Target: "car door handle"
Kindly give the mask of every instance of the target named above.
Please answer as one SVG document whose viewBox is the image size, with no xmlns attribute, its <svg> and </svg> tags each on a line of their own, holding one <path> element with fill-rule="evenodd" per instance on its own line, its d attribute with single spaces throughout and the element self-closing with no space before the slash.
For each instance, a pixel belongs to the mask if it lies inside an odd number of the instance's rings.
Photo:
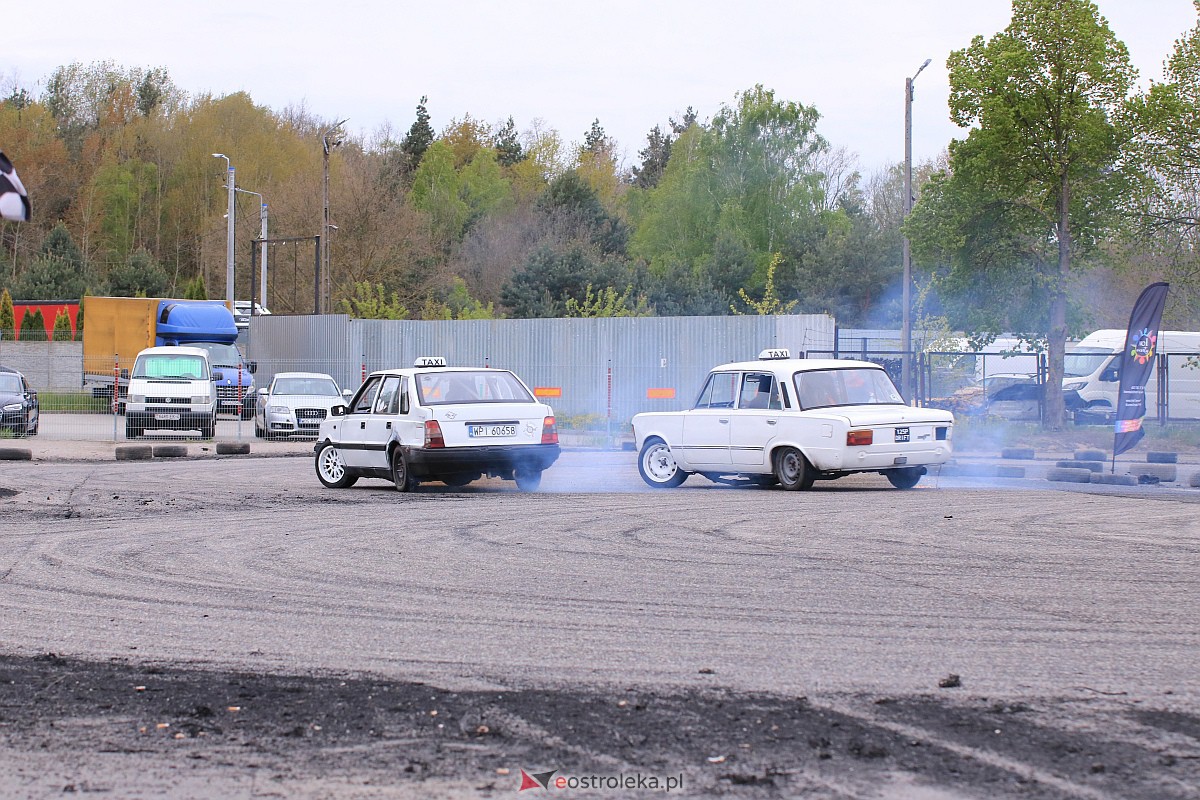
<svg viewBox="0 0 1200 800">
<path fill-rule="evenodd" d="M 365 421 L 361 421 L 360 424 L 360 429 L 364 429 L 365 431 Z"/>
<path fill-rule="evenodd" d="M 775 425 L 777 424 L 777 420 L 775 419 L 769 419 L 765 422 L 769 425 Z"/>
<path fill-rule="evenodd" d="M 718 418 L 720 419 L 718 421 L 722 424 L 728 424 L 729 420 L 728 418 Z"/>
<path fill-rule="evenodd" d="M 389 421 L 386 424 L 386 429 L 391 431 L 392 427 L 392 423 L 393 422 Z"/>
</svg>

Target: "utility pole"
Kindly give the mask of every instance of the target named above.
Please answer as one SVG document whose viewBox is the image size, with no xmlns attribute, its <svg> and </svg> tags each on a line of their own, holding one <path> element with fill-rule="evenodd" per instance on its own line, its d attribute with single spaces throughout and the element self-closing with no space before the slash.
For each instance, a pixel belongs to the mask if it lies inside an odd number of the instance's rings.
<svg viewBox="0 0 1200 800">
<path fill-rule="evenodd" d="M 902 242 L 903 279 L 902 296 L 902 361 L 901 392 L 906 401 L 911 405 L 913 399 L 912 362 L 911 353 L 912 349 L 911 288 L 912 281 L 910 243 L 908 237 L 904 236 Z M 903 207 L 905 221 L 911 212 L 913 205 L 912 176 L 912 115 L 913 85 L 916 78 L 930 63 L 932 59 L 926 59 L 914 75 L 905 81 L 905 145 L 904 190 Z"/>
<path fill-rule="evenodd" d="M 262 305 L 266 307 L 268 243 L 268 206 L 263 195 L 257 192 L 242 189 L 238 187 L 236 191 L 257 196 L 260 202 L 260 227 L 261 259 L 260 287 L 259 296 Z M 256 310 L 252 307 L 250 313 L 254 315 Z"/>
<path fill-rule="evenodd" d="M 236 188 L 235 179 L 235 171 L 228 156 L 220 153 L 213 153 L 212 157 L 225 159 L 227 164 L 227 189 L 228 193 L 227 208 L 226 278 L 226 300 L 232 310 L 234 299 L 234 280 L 235 216 L 236 212 L 235 199 Z"/>
<path fill-rule="evenodd" d="M 344 119 L 322 132 L 323 164 L 323 218 L 320 239 L 322 251 L 321 256 L 323 271 L 320 290 L 317 300 L 316 314 L 321 314 L 328 303 L 331 283 L 330 264 L 330 230 L 329 181 L 329 160 L 331 149 L 342 143 L 342 135 L 341 126 L 348 120 Z"/>
</svg>

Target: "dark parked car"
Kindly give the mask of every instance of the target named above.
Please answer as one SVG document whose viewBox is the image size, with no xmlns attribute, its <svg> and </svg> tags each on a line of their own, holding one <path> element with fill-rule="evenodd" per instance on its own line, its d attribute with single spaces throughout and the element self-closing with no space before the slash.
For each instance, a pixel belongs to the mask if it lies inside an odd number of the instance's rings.
<svg viewBox="0 0 1200 800">
<path fill-rule="evenodd" d="M 0 431 L 6 431 L 17 437 L 38 434 L 39 406 L 37 393 L 31 389 L 23 374 L 12 368 L 0 366 Z"/>
</svg>

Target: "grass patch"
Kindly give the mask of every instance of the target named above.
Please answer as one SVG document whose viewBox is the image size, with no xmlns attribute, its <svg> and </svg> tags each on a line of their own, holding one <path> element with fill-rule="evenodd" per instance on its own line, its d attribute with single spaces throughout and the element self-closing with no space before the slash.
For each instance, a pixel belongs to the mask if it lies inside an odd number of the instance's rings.
<svg viewBox="0 0 1200 800">
<path fill-rule="evenodd" d="M 112 410 L 110 403 L 107 399 L 94 397 L 90 391 L 84 392 L 72 392 L 38 391 L 39 408 L 42 413 L 53 412 L 78 413 L 108 413 Z"/>
</svg>

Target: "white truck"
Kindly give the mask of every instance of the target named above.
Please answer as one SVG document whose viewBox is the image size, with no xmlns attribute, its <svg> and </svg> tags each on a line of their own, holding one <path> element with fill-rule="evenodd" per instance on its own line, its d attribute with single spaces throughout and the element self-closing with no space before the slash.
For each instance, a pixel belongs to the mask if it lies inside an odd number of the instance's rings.
<svg viewBox="0 0 1200 800">
<path fill-rule="evenodd" d="M 1084 410 L 1094 414 L 1112 415 L 1116 411 L 1119 388 L 1119 358 L 1126 344 L 1127 331 L 1110 329 L 1094 331 L 1068 350 L 1064 360 L 1063 391 L 1077 393 Z M 1161 331 L 1155 348 L 1159 355 L 1167 355 L 1169 413 L 1171 418 L 1200 419 L 1200 369 L 1189 365 L 1189 361 L 1200 361 L 1200 332 Z M 1158 365 L 1146 385 L 1146 409 L 1153 415 L 1158 395 Z"/>
<path fill-rule="evenodd" d="M 214 437 L 217 406 L 215 381 L 220 380 L 222 374 L 213 372 L 206 349 L 187 346 L 160 346 L 143 349 L 138 353 L 129 380 L 125 410 L 127 439 L 140 438 L 146 430 L 199 431 L 203 438 L 210 439 Z"/>
</svg>

